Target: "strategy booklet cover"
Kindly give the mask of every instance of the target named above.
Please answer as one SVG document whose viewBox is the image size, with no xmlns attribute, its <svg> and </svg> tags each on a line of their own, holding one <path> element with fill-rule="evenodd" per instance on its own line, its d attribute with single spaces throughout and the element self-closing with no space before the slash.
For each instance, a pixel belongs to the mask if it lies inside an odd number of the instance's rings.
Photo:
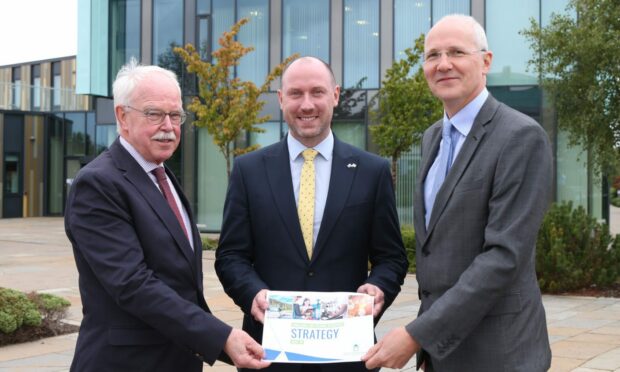
<svg viewBox="0 0 620 372">
<path fill-rule="evenodd" d="M 358 361 L 374 343 L 373 320 L 373 296 L 361 293 L 345 292 L 306 292 L 268 291 L 267 298 L 269 307 L 265 315 L 262 345 L 266 352 L 265 360 L 279 363 L 332 363 Z"/>
</svg>

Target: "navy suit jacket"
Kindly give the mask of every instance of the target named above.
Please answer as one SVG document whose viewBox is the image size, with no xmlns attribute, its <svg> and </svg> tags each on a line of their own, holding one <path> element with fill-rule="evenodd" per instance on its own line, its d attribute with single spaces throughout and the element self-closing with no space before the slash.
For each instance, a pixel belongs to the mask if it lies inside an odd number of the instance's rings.
<svg viewBox="0 0 620 372">
<path fill-rule="evenodd" d="M 122 146 L 118 139 L 109 148 L 80 171 L 74 181 L 67 199 L 65 218 L 66 233 L 72 243 L 79 276 L 79 284 L 83 310 L 83 317 L 71 371 L 202 371 L 203 360 L 211 365 L 221 353 L 231 328 L 211 315 L 203 296 L 202 253 L 200 237 L 194 223 L 188 203 L 172 173 L 166 169 L 190 217 L 194 247 L 193 251 L 177 219 L 158 188 L 136 161 Z"/>
<path fill-rule="evenodd" d="M 237 158 L 234 165 L 224 208 L 224 215 L 219 247 L 216 253 L 215 268 L 226 292 L 245 313 L 243 328 L 260 343 L 262 336 L 262 324 L 256 322 L 250 314 L 253 299 L 261 289 L 303 291 L 355 291 L 363 283 L 373 283 L 385 292 L 385 309 L 390 305 L 400 290 L 408 265 L 400 233 L 389 166 L 386 160 L 335 139 L 334 143 L 331 178 L 323 217 L 311 260 L 307 255 L 298 218 L 292 183 L 287 143 L 285 139 L 278 143 Z M 361 362 L 321 365 L 323 371 L 348 371 L 365 370 Z M 274 365 L 270 368 L 280 371 L 298 371 L 299 365 Z M 369 261 L 372 268 L 369 273 Z"/>
</svg>

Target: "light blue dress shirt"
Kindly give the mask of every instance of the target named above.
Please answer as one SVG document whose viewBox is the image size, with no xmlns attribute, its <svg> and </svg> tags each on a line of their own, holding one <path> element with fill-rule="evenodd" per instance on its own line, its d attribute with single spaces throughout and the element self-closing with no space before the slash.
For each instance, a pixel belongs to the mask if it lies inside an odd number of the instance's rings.
<svg viewBox="0 0 620 372">
<path fill-rule="evenodd" d="M 448 118 L 447 114 L 444 110 L 444 123 L 449 120 L 455 128 L 460 134 L 455 147 L 451 164 L 453 165 L 462 146 L 473 125 L 475 119 L 489 94 L 485 87 L 479 94 L 479 95 L 464 107 L 451 118 Z M 439 165 L 439 154 L 443 151 L 444 143 L 443 138 L 440 142 L 440 148 L 434 161 L 428 173 L 424 183 L 425 218 L 429 222 L 433 206 L 429 205 L 431 192 Z"/>
<path fill-rule="evenodd" d="M 329 135 L 323 141 L 313 148 L 318 151 L 318 155 L 314 158 L 315 172 L 315 201 L 313 231 L 313 248 L 316 243 L 325 207 L 330 181 L 333 155 L 334 139 L 331 129 Z M 287 141 L 291 171 L 292 181 L 296 204 L 297 205 L 299 197 L 300 181 L 301 171 L 304 161 L 302 153 L 307 147 L 289 134 L 287 137 Z"/>
</svg>

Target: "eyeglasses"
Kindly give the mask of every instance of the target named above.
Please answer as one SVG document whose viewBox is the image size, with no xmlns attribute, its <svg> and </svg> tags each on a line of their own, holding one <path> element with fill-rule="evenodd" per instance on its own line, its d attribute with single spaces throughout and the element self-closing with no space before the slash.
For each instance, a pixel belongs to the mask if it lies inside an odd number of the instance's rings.
<svg viewBox="0 0 620 372">
<path fill-rule="evenodd" d="M 161 125 L 164 121 L 166 116 L 168 116 L 172 125 L 176 126 L 180 126 L 186 121 L 187 115 L 184 111 L 176 111 L 166 112 L 162 110 L 156 109 L 148 109 L 142 110 L 132 107 L 128 105 L 123 106 L 130 109 L 136 111 L 141 112 L 152 125 Z"/>
<path fill-rule="evenodd" d="M 458 49 L 452 49 L 444 51 L 432 51 L 424 55 L 424 63 L 429 64 L 433 64 L 438 62 L 441 60 L 442 54 L 446 56 L 448 60 L 456 60 L 472 55 L 476 53 L 485 53 L 486 51 L 485 49 L 470 51 L 466 51 Z"/>
</svg>

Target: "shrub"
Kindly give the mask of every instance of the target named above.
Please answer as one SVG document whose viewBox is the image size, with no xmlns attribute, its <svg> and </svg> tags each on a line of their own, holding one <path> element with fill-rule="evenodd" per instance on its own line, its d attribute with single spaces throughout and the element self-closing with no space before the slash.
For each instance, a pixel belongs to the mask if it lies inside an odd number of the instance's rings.
<svg viewBox="0 0 620 372">
<path fill-rule="evenodd" d="M 66 317 L 67 313 L 67 308 L 71 305 L 69 301 L 63 298 L 53 295 L 44 293 L 40 294 L 34 292 L 28 293 L 28 298 L 37 306 L 43 317 L 43 321 L 48 325 L 52 323 L 57 322 Z"/>
<path fill-rule="evenodd" d="M 201 235 L 203 251 L 204 250 L 216 250 L 218 245 L 218 239 L 214 238 L 211 238 L 205 235 Z"/>
<path fill-rule="evenodd" d="M 588 215 L 582 206 L 573 209 L 572 202 L 560 204 L 553 204 L 544 219 L 537 240 L 536 268 L 539 284 L 542 290 L 548 292 L 560 292 L 585 288 L 593 286 L 604 287 L 614 284 L 620 276 L 620 236 L 613 238 L 610 234 L 607 224 L 599 223 Z"/>
<path fill-rule="evenodd" d="M 28 299 L 28 298 L 25 294 L 18 291 L 6 288 L 0 288 L 0 331 L 4 333 L 11 333 L 24 325 L 29 326 L 39 326 L 42 320 L 41 315 L 38 311 L 36 305 Z"/>
<path fill-rule="evenodd" d="M 413 226 L 407 225 L 403 225 L 401 228 L 401 233 L 403 241 L 406 251 L 409 262 L 409 266 L 408 273 L 415 273 L 416 269 L 416 249 L 415 232 Z"/>
</svg>

